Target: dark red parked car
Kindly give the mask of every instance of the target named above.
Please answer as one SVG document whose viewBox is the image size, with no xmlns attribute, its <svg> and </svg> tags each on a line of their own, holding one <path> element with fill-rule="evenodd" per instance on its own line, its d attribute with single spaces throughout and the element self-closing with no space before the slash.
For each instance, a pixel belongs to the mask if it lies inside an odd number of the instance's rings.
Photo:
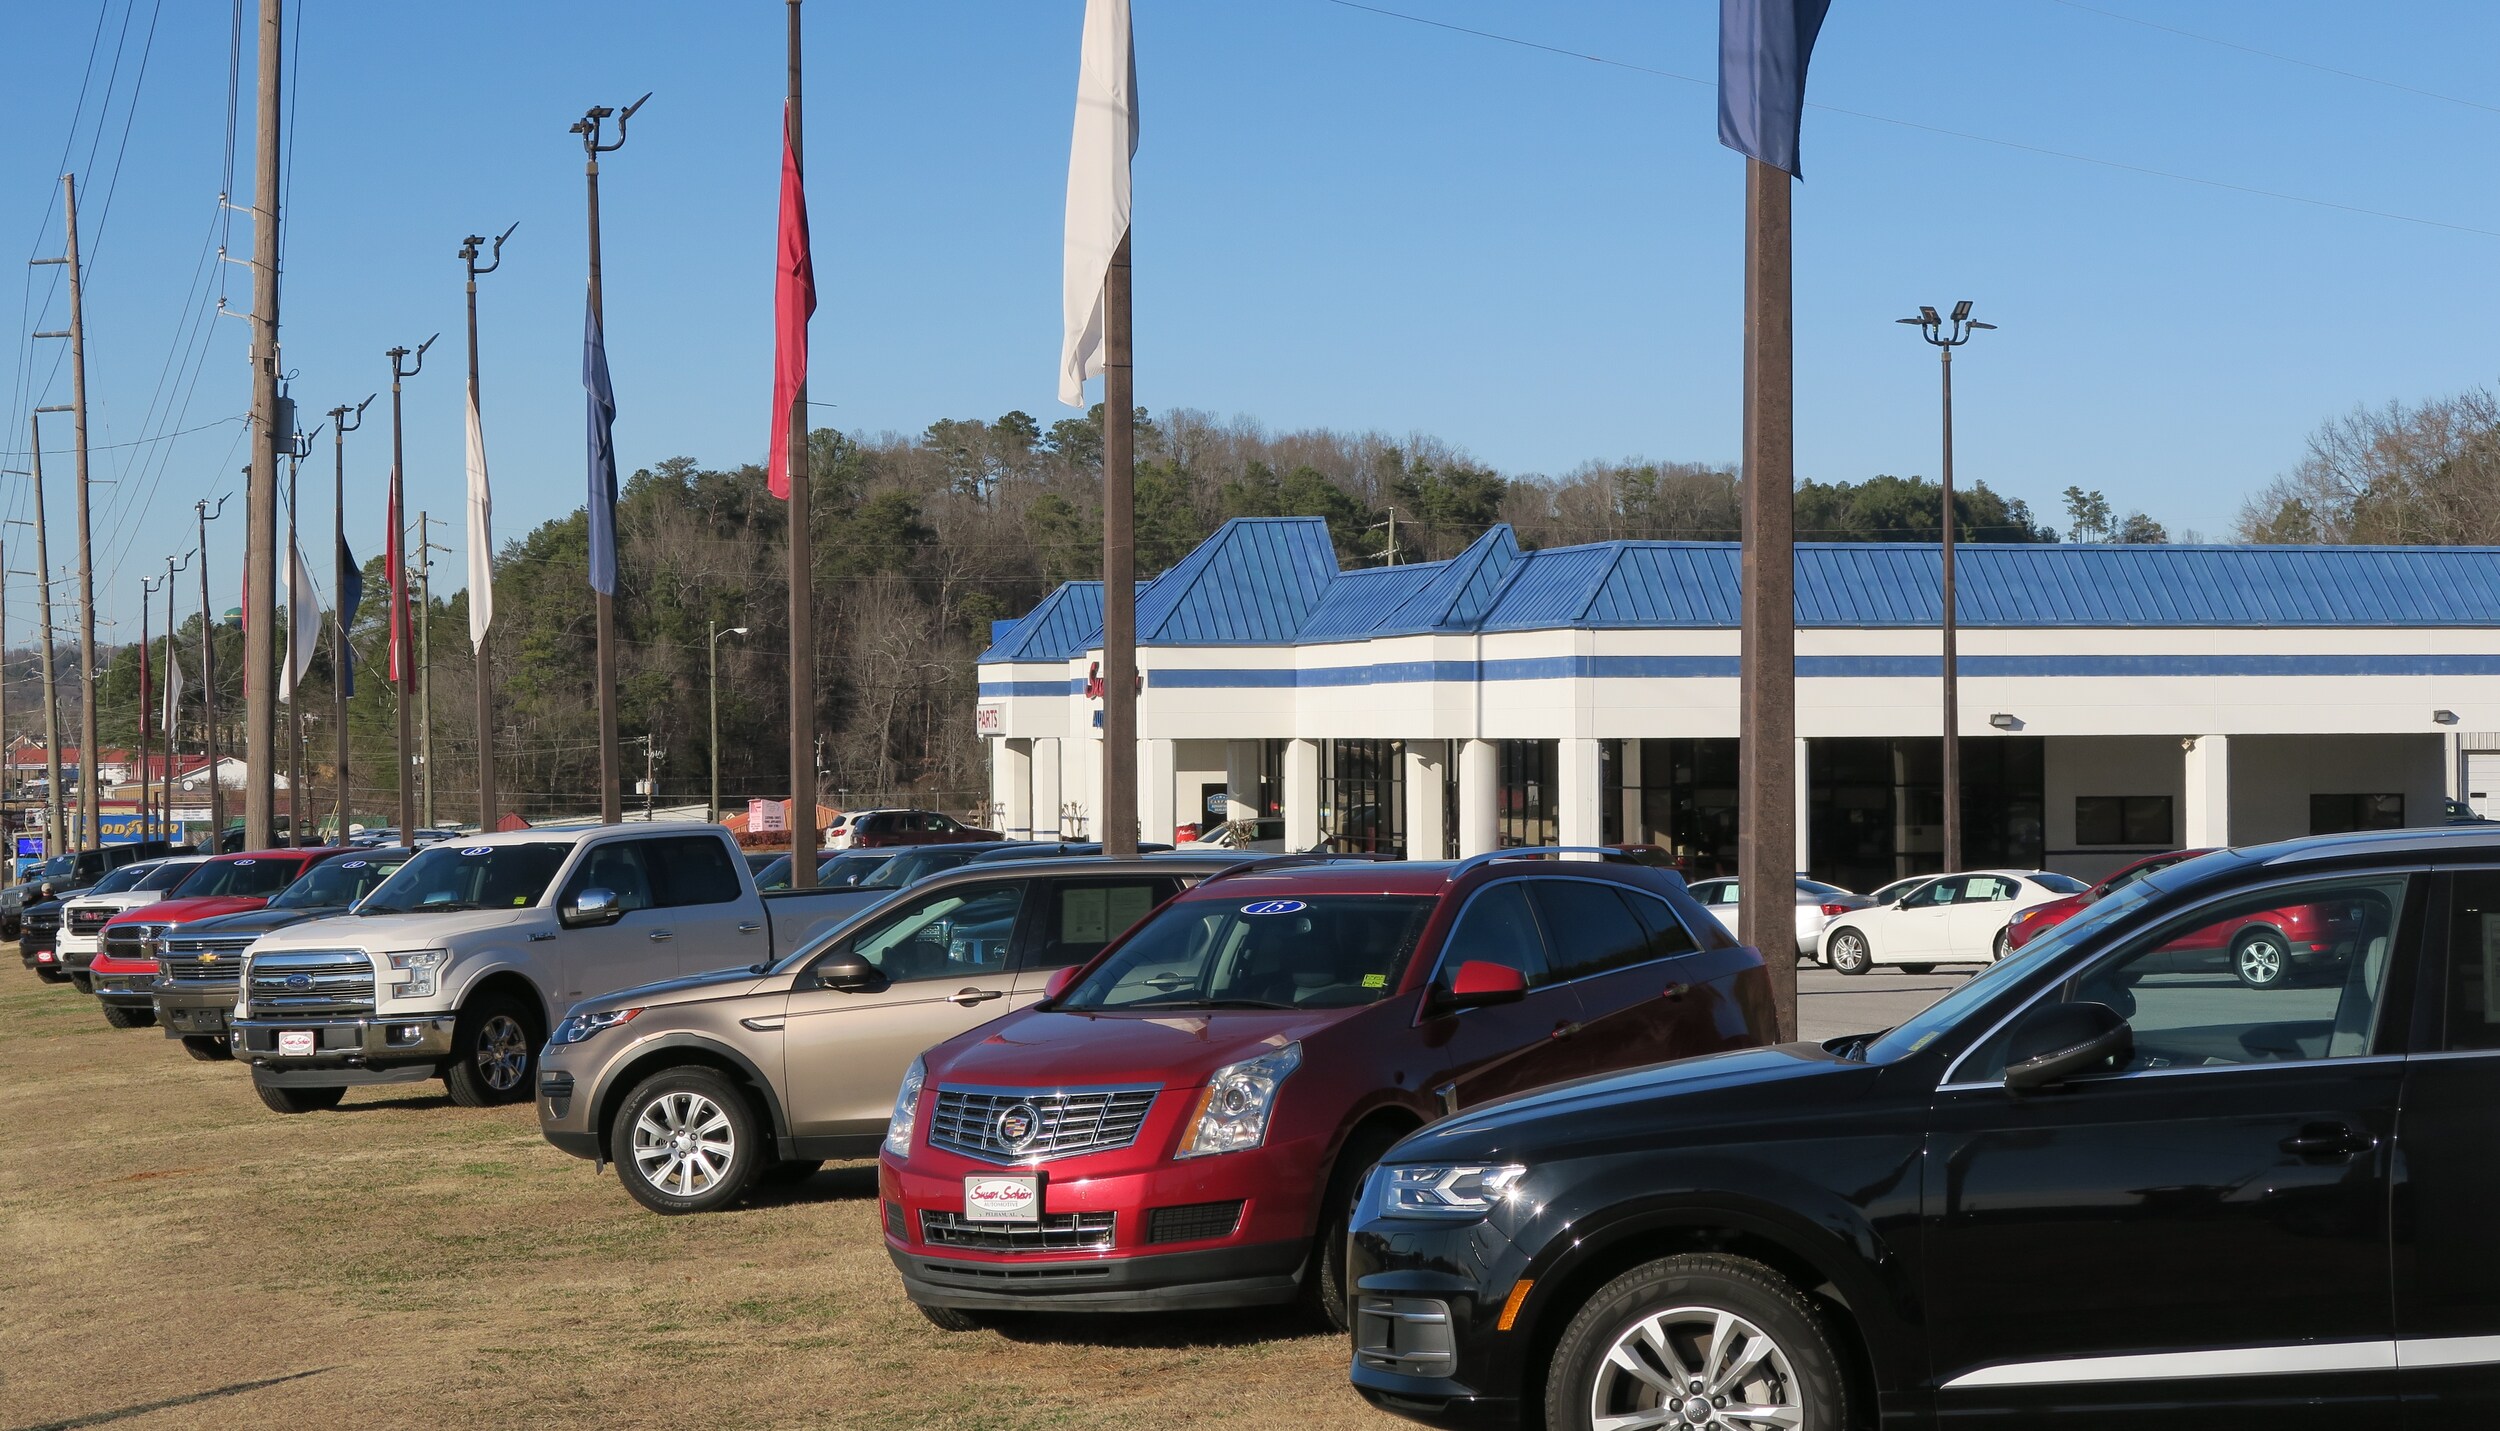
<svg viewBox="0 0 2500 1431">
<path fill-rule="evenodd" d="M 2140 962 L 2140 972 L 2228 971 L 2252 987 L 2281 987 L 2321 971 L 2338 969 L 2370 939 L 2386 933 L 2366 910 L 2335 903 L 2298 903 L 2240 915 L 2194 931 L 2163 946 L 2159 957 Z M 2197 848 L 2149 856 L 2120 869 L 2089 890 L 2020 912 L 2004 933 L 2004 948 L 2017 948 L 2119 887 L 2211 851 Z"/>
<path fill-rule="evenodd" d="M 882 810 L 864 813 L 849 819 L 846 848 L 862 849 L 882 847 L 996 841 L 1004 838 L 999 831 L 967 826 L 940 812 L 916 810 Z"/>
<path fill-rule="evenodd" d="M 965 1330 L 995 1310 L 1150 1311 L 1306 1302 L 1342 1327 L 1346 1222 L 1361 1175 L 1396 1140 L 1453 1111 L 1547 1084 L 1772 1040 L 1770 983 L 1758 953 L 1734 945 L 1673 874 L 1628 863 L 1526 859 L 1511 851 L 1454 863 L 1287 858 L 1217 875 L 1167 903 L 1090 961 L 1055 975 L 1043 1001 L 932 1048 L 907 1072 L 879 1164 L 884 1235 L 909 1295 L 938 1326 Z M 1499 1188 L 1450 1188 L 1450 1196 L 1498 1196 Z"/>
</svg>

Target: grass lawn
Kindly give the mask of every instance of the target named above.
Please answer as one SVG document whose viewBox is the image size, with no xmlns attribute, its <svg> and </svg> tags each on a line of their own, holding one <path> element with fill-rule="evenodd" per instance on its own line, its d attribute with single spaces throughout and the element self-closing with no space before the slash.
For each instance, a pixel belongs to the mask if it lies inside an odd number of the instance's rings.
<svg viewBox="0 0 2500 1431">
<path fill-rule="evenodd" d="M 1140 1319 L 1031 1317 L 999 1332 L 948 1335 L 928 1326 L 903 1296 L 878 1235 L 871 1165 L 841 1165 L 728 1213 L 669 1219 L 644 1212 L 613 1181 L 543 1143 L 531 1109 L 458 1110 L 430 1083 L 355 1091 L 338 1111 L 285 1118 L 262 1108 L 241 1065 L 196 1063 L 157 1030 L 109 1030 L 93 1000 L 0 962 L 0 1256 L 7 1353 L 0 1356 L 0 1431 L 93 1426 L 281 1430 L 331 1425 L 781 1427 L 1171 1427 L 1290 1424 L 1300 1431 L 1402 1424 L 1368 1409 L 1346 1385 L 1346 1344 L 1282 1312 Z"/>
</svg>

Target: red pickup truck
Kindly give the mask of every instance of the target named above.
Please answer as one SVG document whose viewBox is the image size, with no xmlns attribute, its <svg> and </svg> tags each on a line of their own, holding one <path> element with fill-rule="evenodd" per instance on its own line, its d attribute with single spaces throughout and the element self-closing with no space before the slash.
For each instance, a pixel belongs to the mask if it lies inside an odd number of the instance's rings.
<svg viewBox="0 0 2500 1431">
<path fill-rule="evenodd" d="M 1335 1327 L 1344 1328 L 1346 1222 L 1361 1174 L 1396 1140 L 1451 1112 L 1552 1083 L 1772 1040 L 1770 982 L 1759 954 L 1734 944 L 1672 873 L 1622 862 L 1569 862 L 1508 850 L 1455 863 L 1292 857 L 1215 875 L 1163 905 L 1091 960 L 1054 975 L 1042 1001 L 933 1047 L 906 1072 L 880 1159 L 885 1242 L 909 1295 L 938 1326 L 963 1331 L 995 1311 L 1159 1311 L 1304 1301 Z M 1452 1187 L 1450 1196 L 1498 1195 L 1500 1189 Z"/>
</svg>

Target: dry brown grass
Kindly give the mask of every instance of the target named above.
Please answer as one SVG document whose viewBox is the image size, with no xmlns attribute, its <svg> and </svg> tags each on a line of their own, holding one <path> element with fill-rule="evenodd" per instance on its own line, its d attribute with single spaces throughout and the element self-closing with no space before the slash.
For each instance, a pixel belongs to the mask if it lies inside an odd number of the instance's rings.
<svg viewBox="0 0 2500 1431">
<path fill-rule="evenodd" d="M 543 1144 L 528 1107 L 477 1112 L 450 1107 L 435 1083 L 356 1091 L 338 1112 L 289 1118 L 264 1111 L 239 1066 L 197 1064 L 157 1031 L 108 1030 L 92 1000 L 9 967 L 0 977 L 0 1241 L 0 1427 L 285 1428 L 323 1425 L 785 1427 L 1176 1427 L 1291 1423 L 1300 1431 L 1399 1424 L 1368 1409 L 1346 1386 L 1344 1343 L 1279 1314 L 1036 1321 L 1004 1333 L 946 1335 L 928 1327 L 903 1296 L 877 1235 L 871 1167 L 848 1165 L 729 1214 L 667 1220 L 642 1211 L 607 1177 Z"/>
</svg>

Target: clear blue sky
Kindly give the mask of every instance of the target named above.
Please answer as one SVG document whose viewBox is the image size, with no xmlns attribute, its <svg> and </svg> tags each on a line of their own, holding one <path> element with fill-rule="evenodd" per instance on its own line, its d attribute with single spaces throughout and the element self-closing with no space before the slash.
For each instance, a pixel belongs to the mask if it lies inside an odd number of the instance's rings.
<svg viewBox="0 0 2500 1431">
<path fill-rule="evenodd" d="M 2453 0 L 2398 7 L 2170 0 L 1837 0 L 1812 71 L 1811 112 L 1796 210 L 1799 473 L 1828 480 L 1935 470 L 1934 359 L 1894 317 L 1968 296 L 1996 323 L 1958 362 L 1962 472 L 2052 512 L 2070 482 L 2211 535 L 2249 491 L 2296 461 L 2309 429 L 2358 403 L 2420 397 L 2491 379 L 2500 200 L 2475 156 L 2500 138 L 2500 9 Z M 1621 62 L 1597 64 L 1314 0 L 1137 0 L 1143 120 L 1136 241 L 1140 401 L 1301 425 L 1433 433 L 1510 472 L 1560 471 L 1592 456 L 1731 461 L 1737 450 L 1741 161 L 1715 143 L 1712 89 L 1634 68 L 1710 77 L 1717 8 L 1706 0 L 1595 0 L 1528 7 L 1485 0 L 1382 0 L 1387 7 Z M 657 92 L 604 172 L 608 321 L 622 462 L 757 460 L 766 440 L 782 4 L 364 4 L 303 0 L 284 315 L 285 357 L 306 410 L 387 387 L 386 347 L 445 335 L 407 392 L 409 498 L 460 528 L 461 236 L 522 225 L 481 294 L 489 441 L 504 539 L 581 502 L 582 154 L 565 127 L 588 106 Z M 808 150 L 821 305 L 813 329 L 818 420 L 872 433 L 1021 409 L 1053 419 L 1061 206 L 1081 0 L 882 5 L 815 0 L 808 12 Z M 60 153 L 86 174 L 93 442 L 100 447 L 228 419 L 247 408 L 246 324 L 219 317 L 197 344 L 199 381 L 158 382 L 186 321 L 225 159 L 228 7 L 195 0 L 7 6 L 0 44 L 16 60 L 0 105 L 0 254 L 57 252 Z M 133 632 L 137 577 L 190 543 L 190 502 L 239 487 L 237 426 L 229 422 L 167 442 L 97 452 L 103 609 Z M 46 268 L 21 283 L 39 307 L 4 344 L 7 467 L 22 466 L 25 402 L 67 400 L 53 344 L 16 336 L 64 317 Z M 350 539 L 363 556 L 380 546 L 388 396 L 348 444 Z M 2045 149 L 2460 227 L 2368 215 L 2036 153 Z M 232 591 L 242 532 L 239 499 L 212 540 L 217 586 Z M 2116 18 L 2118 14 L 2433 93 L 2413 93 Z M 330 522 L 326 432 L 303 511 L 316 532 Z M 68 533 L 67 424 L 50 461 L 53 519 Z M 249 50 L 237 189 L 250 175 Z M 12 625 L 30 620 L 32 585 L 14 579 Z M 247 310 L 249 272 L 232 267 L 225 291 Z M 128 102 L 152 17 L 144 87 Z"/>
</svg>

